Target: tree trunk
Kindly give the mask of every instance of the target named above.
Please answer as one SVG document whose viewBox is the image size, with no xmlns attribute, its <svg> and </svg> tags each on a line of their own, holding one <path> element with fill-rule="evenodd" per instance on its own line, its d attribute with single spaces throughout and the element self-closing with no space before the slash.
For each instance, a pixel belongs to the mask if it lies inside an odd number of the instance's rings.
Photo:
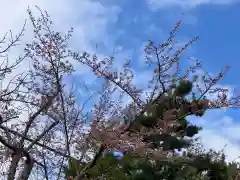
<svg viewBox="0 0 240 180">
<path fill-rule="evenodd" d="M 30 160 L 26 160 L 24 164 L 24 167 L 19 177 L 18 176 L 18 180 L 28 180 L 29 177 L 33 167 L 34 163 L 34 162 L 31 158 Z"/>
<path fill-rule="evenodd" d="M 21 158 L 21 153 L 17 153 L 13 155 L 12 158 L 8 173 L 8 177 L 7 180 L 14 180 L 15 178 L 15 176 L 18 164 Z"/>
</svg>

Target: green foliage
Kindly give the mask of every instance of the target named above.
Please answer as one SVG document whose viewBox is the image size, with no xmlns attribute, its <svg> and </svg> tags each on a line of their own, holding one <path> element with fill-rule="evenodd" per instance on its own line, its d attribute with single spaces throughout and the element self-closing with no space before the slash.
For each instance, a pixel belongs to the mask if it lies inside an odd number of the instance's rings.
<svg viewBox="0 0 240 180">
<path fill-rule="evenodd" d="M 89 177 L 93 178 L 94 177 L 99 177 L 103 176 L 106 177 L 111 180 L 112 178 L 112 180 L 117 179 L 114 177 L 118 177 L 120 179 L 128 179 L 128 175 L 124 173 L 121 167 L 119 167 L 120 163 L 119 163 L 118 159 L 117 159 L 112 155 L 106 155 L 105 157 L 101 158 L 95 166 L 91 169 L 88 172 L 86 176 Z"/>
<path fill-rule="evenodd" d="M 69 159 L 68 163 L 68 167 L 66 167 L 64 168 L 64 172 L 66 176 L 67 177 L 71 177 L 69 176 L 75 177 L 77 174 L 78 170 L 82 169 L 86 164 L 86 163 L 76 161 L 78 160 L 73 159 Z"/>
<path fill-rule="evenodd" d="M 195 115 L 201 117 L 204 115 L 205 111 L 206 110 L 200 110 L 202 111 L 198 111 Z"/>
<path fill-rule="evenodd" d="M 196 134 L 201 130 L 201 128 L 195 125 L 189 125 L 186 129 L 186 136 L 191 137 L 192 137 Z"/>
<path fill-rule="evenodd" d="M 175 95 L 178 96 L 185 96 L 189 94 L 192 90 L 193 86 L 191 81 L 185 80 L 180 80 L 179 84 L 176 88 L 175 91 Z"/>
<path fill-rule="evenodd" d="M 158 118 L 153 116 L 146 116 L 142 115 L 144 116 L 140 116 L 136 119 L 136 123 L 139 123 L 140 126 L 143 126 L 148 128 L 152 128 L 157 124 L 158 120 Z"/>
</svg>

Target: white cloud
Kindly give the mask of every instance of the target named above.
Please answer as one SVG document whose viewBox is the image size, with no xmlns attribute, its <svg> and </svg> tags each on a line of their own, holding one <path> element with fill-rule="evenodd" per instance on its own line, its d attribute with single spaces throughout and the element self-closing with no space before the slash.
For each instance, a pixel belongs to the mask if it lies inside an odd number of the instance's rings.
<svg viewBox="0 0 240 180">
<path fill-rule="evenodd" d="M 219 151 L 224 149 L 224 153 L 226 154 L 227 161 L 240 160 L 238 157 L 240 156 L 240 146 L 239 142 L 240 138 L 240 134 L 238 133 L 240 130 L 240 123 L 234 121 L 231 117 L 224 115 L 224 112 L 221 110 L 215 110 L 212 112 L 207 112 L 205 117 L 195 119 L 191 119 L 192 122 L 197 124 L 204 128 L 203 129 L 199 134 L 200 139 L 204 147 L 207 149 L 211 148 L 212 149 Z"/>
<path fill-rule="evenodd" d="M 37 12 L 37 9 L 33 6 L 37 5 L 43 10 L 47 10 L 52 19 L 54 23 L 55 30 L 62 32 L 66 32 L 71 27 L 75 28 L 74 29 L 73 37 L 71 41 L 71 47 L 75 50 L 81 51 L 85 50 L 92 51 L 93 47 L 91 45 L 91 41 L 97 40 L 100 42 L 111 43 L 111 39 L 107 38 L 105 34 L 108 34 L 108 26 L 112 23 L 116 22 L 120 9 L 115 6 L 107 7 L 103 6 L 100 2 L 89 0 L 82 1 L 80 2 L 76 0 L 66 1 L 68 0 L 52 0 L 51 2 L 46 0 L 38 0 L 34 1 L 28 0 L 22 0 L 16 1 L 12 0 L 6 1 L 0 0 L 1 6 L 0 16 L 1 28 L 0 33 L 0 37 L 4 35 L 7 31 L 11 29 L 15 33 L 19 32 L 23 24 L 25 19 L 28 18 L 27 9 L 29 7 L 34 11 L 32 12 Z M 27 22 L 27 30 L 24 37 L 23 42 L 28 42 L 32 40 L 31 32 L 29 30 L 31 26 L 30 22 Z M 20 50 L 17 51 L 19 54 Z"/>
<path fill-rule="evenodd" d="M 116 23 L 120 9 L 118 6 L 105 7 L 100 2 L 89 0 L 82 1 L 74 0 L 69 1 L 67 0 L 38 0 L 34 1 L 28 0 L 22 0 L 16 1 L 12 0 L 6 1 L 0 0 L 1 5 L 0 18 L 1 25 L 0 34 L 2 38 L 7 31 L 12 30 L 14 34 L 19 32 L 24 24 L 24 20 L 27 19 L 27 22 L 25 34 L 20 43 L 20 45 L 13 49 L 9 54 L 10 62 L 15 60 L 17 57 L 23 53 L 23 47 L 25 43 L 31 42 L 33 37 L 31 23 L 28 18 L 27 8 L 30 7 L 33 12 L 34 16 L 38 16 L 39 13 L 35 6 L 36 5 L 44 11 L 46 10 L 49 14 L 53 23 L 54 30 L 66 33 L 72 26 L 74 29 L 73 36 L 70 41 L 70 48 L 80 53 L 84 51 L 91 53 L 95 52 L 95 47 L 92 43 L 97 41 L 114 46 L 114 38 L 110 38 L 108 34 L 108 28 L 111 23 Z M 89 69 L 74 61 L 73 63 L 77 71 L 76 76 L 81 74 L 81 78 L 88 79 L 88 82 L 94 81 L 94 76 Z M 24 69 L 28 68 L 28 63 L 27 59 L 15 72 L 8 77 L 7 81 L 16 74 L 24 71 Z M 102 56 L 104 55 L 100 54 L 98 55 Z"/>
<path fill-rule="evenodd" d="M 22 23 L 27 16 L 26 11 L 28 7 L 33 8 L 36 4 L 43 10 L 47 10 L 52 17 L 52 19 L 59 29 L 60 30 L 66 30 L 73 25 L 74 28 L 81 29 L 82 33 L 87 34 L 85 38 L 87 37 L 92 38 L 100 35 L 105 32 L 109 22 L 114 22 L 117 18 L 118 13 L 120 9 L 117 7 L 104 7 L 101 3 L 94 1 L 90 0 L 86 0 L 82 2 L 75 0 L 68 1 L 66 0 L 53 0 L 50 2 L 46 0 L 38 0 L 34 1 L 28 0 L 22 0 L 16 1 L 12 0 L 6 1 L 1 0 L 1 7 L 0 16 L 1 14 L 0 20 L 3 26 L 1 29 L 1 33 L 6 31 L 8 29 L 18 29 L 21 22 Z M 81 42 L 81 40 L 78 41 Z"/>
<path fill-rule="evenodd" d="M 224 150 L 224 152 L 226 155 L 226 159 L 228 162 L 235 161 L 233 160 L 239 161 L 238 157 L 240 156 L 240 145 L 236 143 L 234 143 L 227 137 L 229 136 L 225 136 L 218 132 L 217 132 L 213 129 L 205 129 L 200 133 L 201 139 L 201 141 L 204 147 L 208 149 L 209 148 L 219 151 Z"/>
<path fill-rule="evenodd" d="M 236 2 L 240 2 L 237 0 L 160 0 L 147 0 L 147 4 L 149 5 L 150 9 L 155 10 L 159 8 L 169 8 L 176 7 L 185 9 L 194 8 L 201 5 L 213 4 L 218 5 L 225 5 L 230 4 Z"/>
</svg>

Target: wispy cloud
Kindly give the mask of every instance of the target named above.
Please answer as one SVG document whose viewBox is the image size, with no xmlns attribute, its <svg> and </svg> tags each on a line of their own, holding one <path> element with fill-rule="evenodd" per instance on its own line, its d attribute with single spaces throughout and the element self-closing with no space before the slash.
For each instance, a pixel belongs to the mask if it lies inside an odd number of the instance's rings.
<svg viewBox="0 0 240 180">
<path fill-rule="evenodd" d="M 73 50 L 81 53 L 84 51 L 91 53 L 96 53 L 96 43 L 101 42 L 109 45 L 113 48 L 115 38 L 108 34 L 109 26 L 117 21 L 118 15 L 121 10 L 118 6 L 110 6 L 106 7 L 99 2 L 90 0 L 81 1 L 73 0 L 69 1 L 65 0 L 54 0 L 50 1 L 44 0 L 38 0 L 34 1 L 28 0 L 22 0 L 18 1 L 10 0 L 8 1 L 1 1 L 0 22 L 1 22 L 0 37 L 3 37 L 5 33 L 10 30 L 14 33 L 18 33 L 21 29 L 24 23 L 24 20 L 27 19 L 26 30 L 24 35 L 21 40 L 20 45 L 14 48 L 9 54 L 9 58 L 10 62 L 15 60 L 18 56 L 22 54 L 25 43 L 30 43 L 33 38 L 31 23 L 28 19 L 27 9 L 29 8 L 33 11 L 34 15 L 38 16 L 39 12 L 35 6 L 36 5 L 42 10 L 48 12 L 53 22 L 53 29 L 62 33 L 66 33 L 72 26 L 74 29 L 73 36 L 69 43 L 69 47 Z M 88 79 L 88 83 L 95 80 L 93 74 L 90 70 L 83 66 L 79 63 L 73 62 L 76 70 L 75 75 L 79 76 L 83 79 Z M 11 76 L 23 72 L 23 69 L 27 68 L 29 64 L 28 59 L 21 64 L 21 66 Z M 98 51 L 99 56 L 103 56 L 105 52 Z M 79 93 L 82 92 L 81 89 L 78 89 Z"/>
<path fill-rule="evenodd" d="M 216 5 L 226 5 L 234 3 L 239 2 L 239 0 L 160 0 L 162 1 L 156 0 L 147 0 L 147 3 L 152 10 L 155 10 L 159 8 L 170 8 L 175 7 L 187 9 L 192 8 L 194 8 L 201 5 L 215 4 Z"/>
<path fill-rule="evenodd" d="M 227 115 L 227 113 L 219 109 L 220 110 L 215 110 L 207 112 L 206 111 L 206 115 L 201 118 L 190 117 L 189 120 L 195 124 L 200 125 L 204 129 L 199 133 L 198 137 L 200 137 L 200 141 L 206 149 L 213 149 L 219 151 L 223 150 L 226 155 L 227 161 L 234 161 L 232 160 L 240 161 L 240 145 L 239 141 L 240 137 L 240 134 L 238 133 L 240 129 L 240 123 L 236 120 L 231 117 Z"/>
<path fill-rule="evenodd" d="M 209 149 L 210 148 L 219 151 L 223 150 L 226 156 L 226 160 L 229 162 L 234 161 L 238 161 L 239 163 L 240 157 L 239 159 L 240 153 L 240 146 L 238 143 L 234 142 L 226 136 L 218 132 L 213 129 L 205 129 L 200 133 L 201 141 L 202 143 L 205 148 Z M 218 128 L 217 126 L 216 128 Z"/>
</svg>

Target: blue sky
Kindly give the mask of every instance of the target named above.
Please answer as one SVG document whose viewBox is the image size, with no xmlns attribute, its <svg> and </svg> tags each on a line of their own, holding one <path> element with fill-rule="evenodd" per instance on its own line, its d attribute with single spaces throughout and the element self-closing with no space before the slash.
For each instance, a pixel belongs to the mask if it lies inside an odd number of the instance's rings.
<svg viewBox="0 0 240 180">
<path fill-rule="evenodd" d="M 29 6 L 38 5 L 43 9 L 47 10 L 51 16 L 57 30 L 64 32 L 70 27 L 74 28 L 73 38 L 70 44 L 71 48 L 80 52 L 86 50 L 92 53 L 97 53 L 101 58 L 105 55 L 111 55 L 114 49 L 118 51 L 116 61 L 117 64 L 121 63 L 122 59 L 127 58 L 131 58 L 134 63 L 134 69 L 137 75 L 136 84 L 143 85 L 143 78 L 150 76 L 149 69 L 143 68 L 143 57 L 142 55 L 144 46 L 149 39 L 158 42 L 166 40 L 168 34 L 175 22 L 181 17 L 183 17 L 183 25 L 178 34 L 177 39 L 183 43 L 195 36 L 200 36 L 200 40 L 189 49 L 183 57 L 183 61 L 189 57 L 196 57 L 204 63 L 206 69 L 212 73 L 216 73 L 227 65 L 233 66 L 221 84 L 230 87 L 239 87 L 238 74 L 240 69 L 239 62 L 240 47 L 238 44 L 240 41 L 240 10 L 240 1 L 236 0 L 120 0 L 82 0 L 81 2 L 78 0 L 38 0 L 34 1 L 28 0 L 22 0 L 16 1 L 12 0 L 6 1 L 0 0 L 1 4 L 0 21 L 3 27 L 0 31 L 0 35 L 10 29 L 17 33 L 27 14 L 25 9 Z M 208 148 L 222 149 L 227 143 L 226 152 L 231 160 L 240 155 L 240 136 L 238 132 L 240 129 L 240 123 L 238 119 L 240 116 L 240 110 L 229 110 L 227 111 L 220 110 L 207 113 L 203 119 L 194 119 L 194 122 L 203 125 L 204 130 L 201 134 L 203 143 Z M 78 74 L 76 76 L 85 79 L 89 84 L 93 83 L 96 89 L 96 82 L 89 70 L 81 67 L 80 65 L 76 64 Z M 23 40 L 26 42 L 31 40 L 31 35 L 27 33 Z M 20 51 L 17 51 L 12 54 L 13 58 Z M 79 89 L 79 93 L 83 95 L 83 90 Z M 76 88 L 81 84 L 79 81 Z M 13 2 L 16 6 L 12 7 Z"/>
</svg>

